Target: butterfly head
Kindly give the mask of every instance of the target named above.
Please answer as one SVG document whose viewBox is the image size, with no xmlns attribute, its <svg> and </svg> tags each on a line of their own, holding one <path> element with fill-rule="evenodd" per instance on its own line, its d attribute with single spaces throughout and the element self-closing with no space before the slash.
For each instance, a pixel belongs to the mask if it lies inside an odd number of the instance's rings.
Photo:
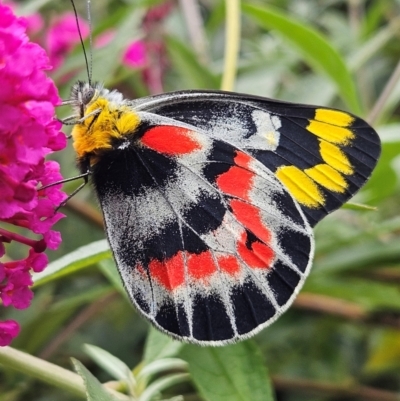
<svg viewBox="0 0 400 401">
<path fill-rule="evenodd" d="M 92 84 L 82 81 L 77 81 L 73 86 L 71 90 L 70 100 L 69 101 L 75 113 L 74 114 L 80 119 L 84 118 L 87 107 L 94 99 L 98 97 L 101 87 L 99 83 Z"/>
<path fill-rule="evenodd" d="M 116 90 L 110 91 L 103 86 L 103 84 L 97 82 L 91 83 L 83 81 L 78 81 L 72 86 L 70 98 L 68 103 L 71 104 L 76 116 L 79 120 L 83 120 L 88 113 L 88 109 L 93 109 L 93 104 L 99 99 L 103 99 L 116 105 L 121 105 L 124 101 L 122 94 Z"/>
</svg>

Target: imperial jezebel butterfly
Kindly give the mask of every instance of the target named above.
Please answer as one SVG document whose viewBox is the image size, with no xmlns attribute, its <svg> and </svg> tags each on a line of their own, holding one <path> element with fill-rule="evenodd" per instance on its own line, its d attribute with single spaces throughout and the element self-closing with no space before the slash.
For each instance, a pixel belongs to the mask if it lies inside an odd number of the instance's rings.
<svg viewBox="0 0 400 401">
<path fill-rule="evenodd" d="M 222 345 L 250 337 L 277 319 L 290 305 L 302 286 L 310 270 L 314 251 L 313 226 L 324 217 L 347 201 L 368 180 L 380 154 L 380 142 L 376 133 L 367 123 L 351 114 L 333 109 L 282 102 L 249 95 L 216 91 L 186 91 L 169 93 L 128 101 L 118 91 L 110 91 L 95 83 L 77 82 L 68 101 L 76 112 L 68 121 L 74 123 L 72 135 L 80 169 L 86 181 L 91 177 L 104 217 L 107 235 L 121 278 L 133 304 L 156 327 L 177 339 L 205 345 Z"/>
</svg>

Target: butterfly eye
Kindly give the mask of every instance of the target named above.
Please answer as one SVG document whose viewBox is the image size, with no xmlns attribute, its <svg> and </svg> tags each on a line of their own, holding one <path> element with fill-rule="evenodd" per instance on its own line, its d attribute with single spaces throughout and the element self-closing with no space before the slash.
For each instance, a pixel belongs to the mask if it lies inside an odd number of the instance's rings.
<svg viewBox="0 0 400 401">
<path fill-rule="evenodd" d="M 93 97 L 95 92 L 94 88 L 91 88 L 91 87 L 87 89 L 82 93 L 82 102 L 85 106 L 86 105 L 91 101 Z"/>
</svg>

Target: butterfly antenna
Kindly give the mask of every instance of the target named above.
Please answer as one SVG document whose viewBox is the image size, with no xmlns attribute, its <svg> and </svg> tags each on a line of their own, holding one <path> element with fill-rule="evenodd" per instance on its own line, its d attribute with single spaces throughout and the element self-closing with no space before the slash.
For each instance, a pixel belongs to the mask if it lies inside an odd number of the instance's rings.
<svg viewBox="0 0 400 401">
<path fill-rule="evenodd" d="M 80 40 L 84 55 L 86 66 L 88 77 L 88 81 L 90 86 L 91 84 L 91 62 L 90 64 L 90 68 L 89 65 L 86 50 L 85 48 L 83 39 L 79 23 L 78 14 L 73 0 L 71 0 L 71 2 L 74 12 L 75 15 L 77 28 Z M 89 20 L 90 34 L 90 47 L 92 42 L 91 38 L 92 36 L 91 33 L 91 29 L 90 22 Z M 88 6 L 88 10 L 90 10 L 89 5 Z"/>
<path fill-rule="evenodd" d="M 91 1 L 89 0 L 87 0 L 87 16 L 89 27 L 89 41 L 90 55 L 89 74 L 89 84 L 91 83 L 92 77 L 93 57 L 93 53 L 92 51 L 93 47 L 92 42 L 93 44 L 92 35 L 92 28 L 91 9 Z"/>
</svg>

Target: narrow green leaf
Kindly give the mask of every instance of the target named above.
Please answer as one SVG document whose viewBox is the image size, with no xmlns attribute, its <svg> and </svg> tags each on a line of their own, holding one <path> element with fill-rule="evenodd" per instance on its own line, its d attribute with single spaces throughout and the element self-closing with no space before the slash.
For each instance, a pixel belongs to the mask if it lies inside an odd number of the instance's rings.
<svg viewBox="0 0 400 401">
<path fill-rule="evenodd" d="M 124 380 L 132 378 L 131 371 L 127 365 L 122 361 L 118 358 L 111 354 L 107 351 L 99 347 L 85 343 L 84 348 L 87 354 L 101 367 L 106 371 L 113 377 L 118 380 Z"/>
<path fill-rule="evenodd" d="M 129 394 L 136 396 L 136 381 L 130 368 L 122 361 L 118 358 L 101 348 L 93 345 L 85 344 L 84 347 L 87 354 L 100 366 L 106 371 L 114 378 L 120 381 L 124 382 L 129 390 Z"/>
<path fill-rule="evenodd" d="M 100 240 L 79 248 L 72 252 L 49 264 L 49 266 L 42 272 L 33 274 L 34 286 L 40 285 L 59 278 L 73 273 L 77 271 L 95 264 L 96 263 L 111 256 L 111 252 L 106 240 Z"/>
<path fill-rule="evenodd" d="M 176 71 L 184 82 L 182 86 L 184 85 L 188 88 L 193 89 L 218 89 L 219 85 L 219 81 L 214 74 L 197 60 L 195 53 L 183 43 L 176 38 L 169 36 L 166 41 L 169 57 Z"/>
<path fill-rule="evenodd" d="M 347 104 L 351 111 L 357 114 L 361 114 L 361 107 L 353 79 L 340 54 L 329 42 L 323 35 L 303 21 L 299 22 L 293 18 L 286 15 L 270 6 L 258 6 L 247 3 L 243 3 L 243 11 L 265 29 L 271 29 L 275 31 L 304 56 L 304 61 L 317 71 L 325 74 L 334 82 L 340 95 Z"/>
<path fill-rule="evenodd" d="M 351 210 L 368 211 L 377 211 L 377 208 L 373 206 L 366 205 L 366 204 L 352 202 L 348 202 L 342 206 L 344 207 L 342 208 Z"/>
<path fill-rule="evenodd" d="M 144 353 L 144 363 L 147 364 L 158 359 L 165 358 L 173 357 L 177 355 L 183 346 L 183 344 L 162 333 L 156 329 L 151 326 L 148 334 Z"/>
<path fill-rule="evenodd" d="M 241 343 L 221 348 L 202 348 L 192 345 L 186 345 L 180 355 L 189 365 L 189 370 L 195 385 L 204 399 L 208 401 L 270 401 L 274 400 L 271 386 L 266 367 L 264 365 L 262 356 L 257 346 L 251 341 L 246 341 Z"/>
<path fill-rule="evenodd" d="M 71 358 L 75 368 L 76 372 L 81 376 L 84 381 L 85 386 L 86 390 L 87 400 L 90 401 L 119 401 L 120 399 L 113 396 L 108 392 L 104 388 L 100 382 L 86 369 L 86 367 L 77 360 L 73 358 Z"/>
<path fill-rule="evenodd" d="M 187 363 L 179 358 L 164 358 L 162 359 L 158 359 L 148 364 L 141 368 L 136 377 L 138 381 L 142 380 L 148 382 L 151 376 L 167 371 L 172 371 L 178 370 L 187 371 Z"/>
<path fill-rule="evenodd" d="M 179 374 L 172 374 L 168 376 L 160 378 L 156 380 L 148 386 L 139 398 L 139 401 L 150 401 L 154 399 L 158 399 L 159 394 L 164 390 L 176 384 L 177 384 L 189 381 L 190 377 L 188 373 L 183 373 Z"/>
</svg>

